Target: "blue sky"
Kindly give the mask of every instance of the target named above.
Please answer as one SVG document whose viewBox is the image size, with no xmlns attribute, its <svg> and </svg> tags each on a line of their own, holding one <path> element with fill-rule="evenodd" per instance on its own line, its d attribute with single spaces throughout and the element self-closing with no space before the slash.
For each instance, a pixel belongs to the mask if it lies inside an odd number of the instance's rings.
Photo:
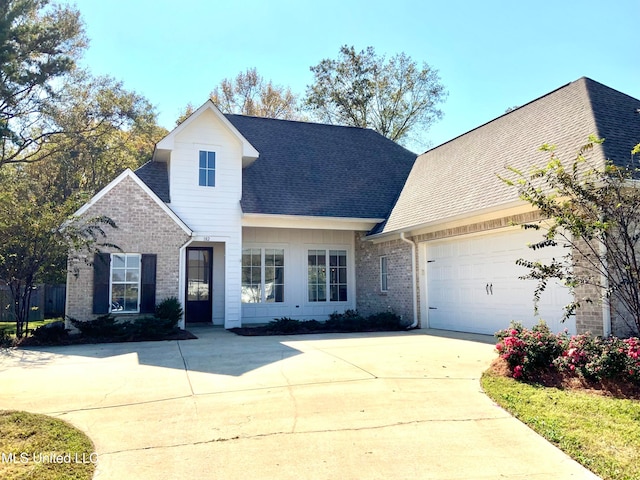
<svg viewBox="0 0 640 480">
<path fill-rule="evenodd" d="M 445 116 L 424 135 L 433 147 L 503 114 L 507 108 L 526 103 L 584 75 L 640 99 L 640 37 L 637 24 L 640 13 L 640 0 L 614 0 L 608 3 L 590 0 L 480 1 L 464 0 L 420 1 L 392 0 L 253 1 L 187 0 L 80 0 L 75 3 L 83 17 L 90 44 L 82 63 L 95 74 L 108 74 L 124 82 L 125 87 L 146 96 L 157 108 L 160 124 L 170 129 L 186 104 L 202 105 L 211 90 L 224 78 L 229 78 L 253 66 L 265 78 L 303 94 L 313 78 L 309 68 L 325 58 L 337 58 L 340 45 L 353 45 L 358 51 L 372 45 L 378 54 L 393 55 L 402 51 L 419 63 L 426 62 L 437 70 L 450 95 L 441 107 Z"/>
</svg>

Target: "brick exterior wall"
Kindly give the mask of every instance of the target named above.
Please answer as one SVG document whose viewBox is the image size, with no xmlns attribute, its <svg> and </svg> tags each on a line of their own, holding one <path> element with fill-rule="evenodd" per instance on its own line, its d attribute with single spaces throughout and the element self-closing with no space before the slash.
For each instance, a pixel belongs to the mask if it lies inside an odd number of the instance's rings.
<svg viewBox="0 0 640 480">
<path fill-rule="evenodd" d="M 575 295 L 576 301 L 580 303 L 580 307 L 576 311 L 576 326 L 578 333 L 585 333 L 589 332 L 593 334 L 602 336 L 604 334 L 603 321 L 603 306 L 601 298 L 601 289 L 594 285 L 583 284 L 575 288 Z M 574 272 L 576 276 L 583 277 L 589 274 L 589 270 L 585 267 L 587 264 L 587 260 L 579 254 L 578 250 L 574 249 L 572 253 L 574 259 Z M 586 244 L 579 248 L 584 249 Z M 615 333 L 612 328 L 613 335 Z"/>
<path fill-rule="evenodd" d="M 411 246 L 405 242 L 397 240 L 377 244 L 363 239 L 366 233 L 356 232 L 355 249 L 357 310 L 363 315 L 369 315 L 385 311 L 392 311 L 401 316 L 404 323 L 411 324 L 413 320 L 413 303 L 411 261 Z M 387 256 L 388 262 L 388 292 L 382 292 L 380 285 L 380 256 Z"/>
<path fill-rule="evenodd" d="M 114 220 L 118 228 L 106 228 L 106 242 L 116 245 L 125 253 L 157 254 L 156 275 L 156 302 L 160 302 L 166 297 L 179 295 L 179 250 L 190 238 L 140 187 L 131 177 L 124 177 L 122 181 L 115 186 L 93 205 L 83 216 L 89 218 L 104 215 Z M 79 320 L 91 320 L 97 316 L 92 313 L 93 305 L 93 266 L 81 260 L 70 261 L 67 283 L 67 292 L 66 315 Z M 93 259 L 84 254 L 84 259 L 90 263 Z M 104 251 L 115 252 L 118 250 L 108 248 Z"/>
</svg>

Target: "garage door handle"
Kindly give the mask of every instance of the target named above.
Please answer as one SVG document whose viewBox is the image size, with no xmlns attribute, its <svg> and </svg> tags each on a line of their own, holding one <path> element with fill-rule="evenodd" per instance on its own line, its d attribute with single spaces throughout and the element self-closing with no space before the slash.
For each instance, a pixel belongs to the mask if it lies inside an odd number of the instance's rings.
<svg viewBox="0 0 640 480">
<path fill-rule="evenodd" d="M 491 284 L 487 283 L 485 288 L 486 290 L 486 294 L 489 295 L 493 295 L 493 287 L 491 282 Z"/>
</svg>

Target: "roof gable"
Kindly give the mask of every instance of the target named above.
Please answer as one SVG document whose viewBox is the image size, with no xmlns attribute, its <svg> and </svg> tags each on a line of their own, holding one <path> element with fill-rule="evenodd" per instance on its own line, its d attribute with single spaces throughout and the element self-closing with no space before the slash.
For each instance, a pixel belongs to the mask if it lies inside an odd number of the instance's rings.
<svg viewBox="0 0 640 480">
<path fill-rule="evenodd" d="M 416 155 L 374 131 L 368 129 L 234 115 L 226 115 L 229 120 L 260 152 L 259 160 L 243 170 L 243 193 L 241 202 L 243 213 L 377 219 L 386 218 L 408 175 Z"/>
<path fill-rule="evenodd" d="M 199 118 L 204 112 L 208 111 L 212 112 L 221 123 L 234 135 L 238 138 L 242 145 L 243 166 L 248 165 L 258 157 L 259 153 L 254 147 L 219 110 L 210 99 L 199 108 L 161 140 L 157 143 L 154 155 L 154 160 L 164 159 L 162 152 L 173 150 L 176 136 L 182 131 Z"/>
<path fill-rule="evenodd" d="M 97 193 L 86 203 L 74 213 L 74 216 L 80 216 L 84 214 L 109 192 L 126 178 L 130 178 L 157 204 L 183 231 L 189 235 L 193 234 L 191 230 L 147 185 L 131 170 L 127 168 L 117 177 Z"/>
<path fill-rule="evenodd" d="M 556 154 L 562 159 L 572 160 L 579 148 L 587 142 L 591 133 L 606 139 L 603 146 L 596 146 L 592 158 L 601 163 L 607 158 L 620 163 L 629 158 L 631 148 L 640 140 L 640 116 L 635 112 L 640 106 L 640 101 L 587 78 L 583 77 L 435 148 L 419 156 L 397 202 L 381 232 L 393 232 L 455 219 L 519 202 L 517 192 L 500 181 L 496 176 L 505 173 L 505 166 L 511 166 L 527 172 L 534 165 L 543 166 L 548 160 L 548 153 L 539 151 L 539 147 L 545 143 L 557 145 Z"/>
</svg>

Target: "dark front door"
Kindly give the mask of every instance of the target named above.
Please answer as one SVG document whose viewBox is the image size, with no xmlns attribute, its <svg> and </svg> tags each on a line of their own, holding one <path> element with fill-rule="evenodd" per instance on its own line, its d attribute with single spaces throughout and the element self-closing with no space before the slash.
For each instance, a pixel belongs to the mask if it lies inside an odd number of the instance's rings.
<svg viewBox="0 0 640 480">
<path fill-rule="evenodd" d="M 186 321 L 190 323 L 197 322 L 212 322 L 212 278 L 213 256 L 213 249 L 205 247 L 195 247 L 187 249 L 186 294 L 186 312 L 185 310 Z"/>
</svg>

